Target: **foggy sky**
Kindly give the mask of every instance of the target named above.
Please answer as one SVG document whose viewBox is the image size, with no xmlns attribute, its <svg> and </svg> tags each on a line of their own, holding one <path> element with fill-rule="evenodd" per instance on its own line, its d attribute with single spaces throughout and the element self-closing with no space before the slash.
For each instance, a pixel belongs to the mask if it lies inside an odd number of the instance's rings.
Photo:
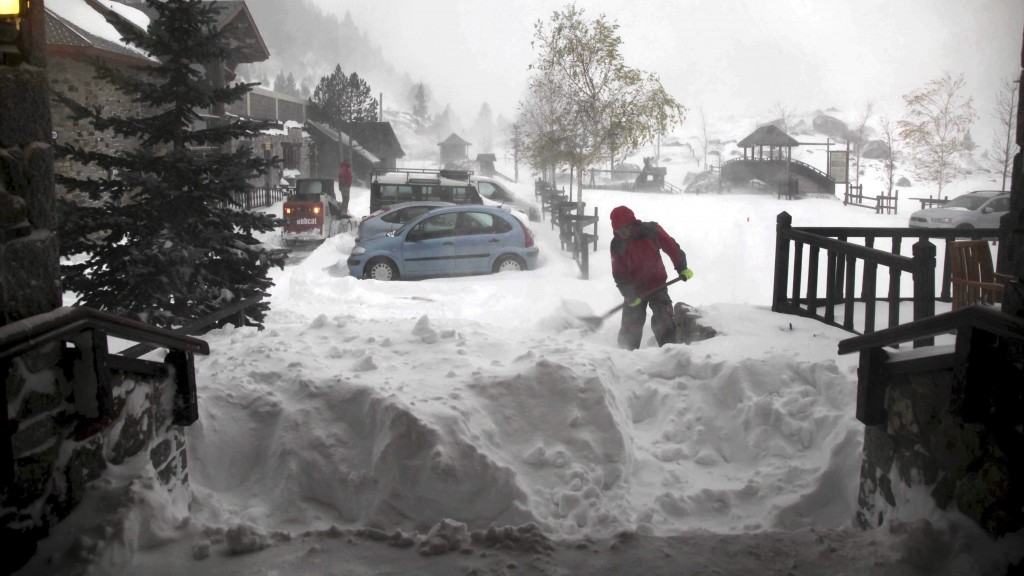
<svg viewBox="0 0 1024 576">
<path fill-rule="evenodd" d="M 585 0 L 576 3 L 591 18 L 603 13 L 619 24 L 626 64 L 658 75 L 669 92 L 692 111 L 723 116 L 763 112 L 766 118 L 778 102 L 799 111 L 833 107 L 853 111 L 873 100 L 877 112 L 899 113 L 900 96 L 945 73 L 964 74 L 980 117 L 990 117 L 996 88 L 1002 78 L 1015 77 L 1019 71 L 1024 14 L 1023 0 L 641 0 L 639 9 L 611 0 Z M 449 104 L 465 119 L 472 119 L 485 101 L 496 114 L 513 117 L 530 73 L 527 66 L 537 57 L 531 46 L 534 24 L 567 4 L 545 0 L 379 0 L 313 0 L 327 10 L 342 15 L 349 10 L 356 24 L 380 45 L 386 57 L 399 69 L 431 86 L 440 105 Z"/>
</svg>

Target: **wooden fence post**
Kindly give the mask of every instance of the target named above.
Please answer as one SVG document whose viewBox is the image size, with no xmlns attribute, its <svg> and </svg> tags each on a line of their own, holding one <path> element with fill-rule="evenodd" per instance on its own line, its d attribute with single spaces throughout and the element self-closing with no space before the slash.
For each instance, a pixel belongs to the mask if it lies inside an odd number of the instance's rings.
<svg viewBox="0 0 1024 576">
<path fill-rule="evenodd" d="M 913 245 L 913 252 L 914 270 L 913 274 L 914 290 L 914 321 L 934 316 L 935 310 L 935 282 L 936 248 L 928 239 L 923 238 Z M 934 345 L 934 337 L 928 337 L 916 340 L 913 344 L 915 348 Z"/>
<path fill-rule="evenodd" d="M 788 284 L 789 251 L 789 240 L 786 236 L 791 227 L 793 217 L 784 211 L 777 215 L 777 229 L 773 296 L 772 311 L 777 312 L 783 312 Z"/>
</svg>

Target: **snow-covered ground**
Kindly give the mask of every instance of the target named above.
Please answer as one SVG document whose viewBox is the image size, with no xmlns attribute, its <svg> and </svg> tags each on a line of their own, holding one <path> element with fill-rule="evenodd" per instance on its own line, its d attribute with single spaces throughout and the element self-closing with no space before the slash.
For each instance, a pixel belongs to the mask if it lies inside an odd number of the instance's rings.
<svg viewBox="0 0 1024 576">
<path fill-rule="evenodd" d="M 584 200 L 602 214 L 598 251 L 591 254 L 589 279 L 584 281 L 547 221 L 532 224 L 542 251 L 542 267 L 533 271 L 479 277 L 384 283 L 332 274 L 354 246 L 352 234 L 332 238 L 286 270 L 276 270 L 265 330 L 226 328 L 205 335 L 212 354 L 196 359 L 201 419 L 187 430 L 191 506 L 166 501 L 148 480 L 153 470 L 117 469 L 91 489 L 90 502 L 103 502 L 104 515 L 88 504 L 48 540 L 23 574 L 91 573 L 175 574 L 770 574 L 1002 574 L 1007 563 L 1020 560 L 1020 534 L 991 543 L 959 516 L 934 510 L 925 495 L 895 487 L 911 515 L 865 533 L 852 528 L 864 427 L 855 420 L 856 356 L 837 356 L 837 342 L 851 335 L 810 320 L 770 312 L 776 215 L 785 209 L 797 225 L 904 226 L 912 206 L 895 215 L 878 215 L 825 198 L 784 201 L 764 194 L 671 195 L 586 190 Z M 669 289 L 674 300 L 694 305 L 719 336 L 689 345 L 654 346 L 648 330 L 643 349 L 630 352 L 615 348 L 618 314 L 590 334 L 571 322 L 574 314 L 601 314 L 621 302 L 610 276 L 608 212 L 624 203 L 643 220 L 656 220 L 681 243 L 696 276 Z M 368 191 L 357 187 L 352 194 L 352 212 L 361 217 L 368 209 Z M 671 181 L 680 181 L 691 160 L 668 163 Z M 963 190 L 991 185 L 986 179 L 956 183 Z M 510 185 L 519 194 L 533 196 L 531 182 Z"/>
</svg>

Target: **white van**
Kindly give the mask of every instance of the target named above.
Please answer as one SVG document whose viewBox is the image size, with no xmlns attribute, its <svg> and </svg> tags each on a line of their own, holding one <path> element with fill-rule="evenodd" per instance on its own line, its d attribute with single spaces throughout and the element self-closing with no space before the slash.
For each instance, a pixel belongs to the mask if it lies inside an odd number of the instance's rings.
<svg viewBox="0 0 1024 576">
<path fill-rule="evenodd" d="M 470 176 L 469 180 L 475 187 L 479 194 L 483 199 L 483 203 L 515 208 L 526 215 L 530 221 L 540 221 L 541 215 L 540 209 L 530 201 L 517 197 L 506 185 L 496 178 L 484 176 Z"/>
</svg>

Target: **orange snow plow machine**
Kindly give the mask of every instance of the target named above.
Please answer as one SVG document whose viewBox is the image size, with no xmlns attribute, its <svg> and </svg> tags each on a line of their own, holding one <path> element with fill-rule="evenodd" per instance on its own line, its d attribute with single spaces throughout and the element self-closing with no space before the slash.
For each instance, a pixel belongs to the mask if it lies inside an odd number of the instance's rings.
<svg viewBox="0 0 1024 576">
<path fill-rule="evenodd" d="M 287 245 L 302 242 L 321 242 L 334 235 L 351 230 L 354 226 L 351 214 L 341 214 L 341 205 L 335 197 L 334 179 L 296 179 L 294 192 L 290 194 L 283 204 L 283 213 L 282 244 Z"/>
</svg>

